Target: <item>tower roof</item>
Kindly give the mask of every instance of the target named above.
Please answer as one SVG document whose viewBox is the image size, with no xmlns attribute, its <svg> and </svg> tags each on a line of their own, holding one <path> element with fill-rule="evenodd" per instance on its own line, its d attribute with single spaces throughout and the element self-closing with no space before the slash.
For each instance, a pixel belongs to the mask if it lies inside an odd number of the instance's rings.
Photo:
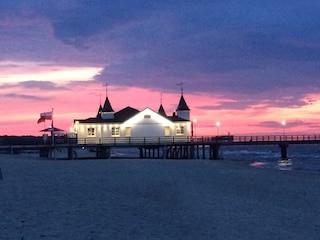
<svg viewBox="0 0 320 240">
<path fill-rule="evenodd" d="M 96 116 L 97 118 L 101 117 L 102 108 L 101 104 L 100 104 L 98 112 Z"/>
<path fill-rule="evenodd" d="M 168 117 L 167 116 L 164 109 L 162 103 L 159 108 L 158 113 L 159 114 L 164 117 Z"/>
<path fill-rule="evenodd" d="M 176 110 L 178 111 L 189 110 L 190 110 L 186 103 L 185 99 L 184 98 L 182 94 L 179 102 L 179 104 Z"/>
<path fill-rule="evenodd" d="M 107 96 L 103 107 L 101 111 L 104 112 L 114 112 L 114 110 L 112 108 L 109 100 Z"/>
</svg>

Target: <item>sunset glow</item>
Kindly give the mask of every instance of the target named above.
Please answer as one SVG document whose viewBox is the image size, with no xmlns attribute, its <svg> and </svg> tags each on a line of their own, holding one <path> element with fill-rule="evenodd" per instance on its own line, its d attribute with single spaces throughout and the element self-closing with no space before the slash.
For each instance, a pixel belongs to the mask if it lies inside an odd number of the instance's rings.
<svg viewBox="0 0 320 240">
<path fill-rule="evenodd" d="M 197 136 L 222 135 L 230 134 L 239 135 L 283 134 L 281 121 L 285 121 L 285 134 L 315 134 L 319 132 L 319 118 L 320 106 L 319 63 L 320 59 L 318 38 L 320 26 L 319 16 L 320 5 L 312 1 L 309 5 L 299 1 L 281 1 L 271 3 L 246 5 L 236 1 L 231 4 L 206 1 L 199 3 L 192 3 L 186 8 L 183 2 L 165 3 L 139 1 L 133 6 L 116 2 L 112 4 L 99 0 L 90 7 L 81 2 L 50 1 L 50 11 L 45 2 L 32 0 L 27 3 L 20 1 L 13 5 L 5 0 L 0 7 L 0 112 L 0 135 L 41 135 L 40 130 L 52 123 L 36 124 L 41 112 L 54 110 L 54 125 L 68 131 L 74 119 L 94 117 L 107 94 L 115 112 L 127 106 L 142 110 L 148 107 L 157 112 L 161 103 L 169 116 L 175 111 L 182 91 L 186 101 L 191 110 L 190 116 L 195 122 Z"/>
</svg>

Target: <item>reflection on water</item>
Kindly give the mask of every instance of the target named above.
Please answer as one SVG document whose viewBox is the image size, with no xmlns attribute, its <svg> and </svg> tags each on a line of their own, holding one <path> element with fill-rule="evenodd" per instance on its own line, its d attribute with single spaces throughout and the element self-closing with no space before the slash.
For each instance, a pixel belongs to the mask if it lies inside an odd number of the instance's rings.
<svg viewBox="0 0 320 240">
<path fill-rule="evenodd" d="M 267 163 L 263 162 L 255 161 L 249 165 L 255 167 L 260 167 L 265 165 Z"/>
<path fill-rule="evenodd" d="M 277 168 L 281 170 L 292 170 L 292 160 L 290 159 L 281 159 L 281 157 L 278 161 L 278 163 Z"/>
</svg>

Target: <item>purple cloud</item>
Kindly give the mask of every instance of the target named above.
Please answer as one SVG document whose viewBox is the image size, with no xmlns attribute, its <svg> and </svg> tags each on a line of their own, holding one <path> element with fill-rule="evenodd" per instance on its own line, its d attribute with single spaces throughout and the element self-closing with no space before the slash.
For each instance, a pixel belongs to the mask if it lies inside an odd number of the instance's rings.
<svg viewBox="0 0 320 240">
<path fill-rule="evenodd" d="M 36 96 L 35 95 L 21 94 L 10 93 L 8 94 L 4 94 L 1 96 L 8 98 L 12 98 L 17 99 L 15 98 L 25 99 L 29 100 L 42 101 L 50 99 L 50 97 Z"/>
<path fill-rule="evenodd" d="M 73 1 L 18 1 L 14 4 L 7 0 L 0 3 L 0 18 L 36 19 L 44 25 L 21 27 L 14 30 L 1 26 L 3 32 L 10 34 L 12 39 L 20 34 L 26 34 L 25 42 L 1 53 L 2 58 L 9 56 L 30 56 L 34 59 L 48 59 L 70 64 L 99 64 L 105 66 L 101 74 L 96 76 L 95 81 L 123 86 L 136 86 L 155 89 L 162 91 L 177 91 L 176 83 L 183 81 L 185 85 L 185 92 L 200 92 L 234 99 L 236 103 L 221 103 L 222 108 L 241 108 L 241 103 L 245 106 L 263 101 L 270 105 L 281 107 L 297 107 L 306 104 L 302 99 L 309 93 L 313 93 L 319 91 L 320 59 L 320 46 L 318 42 L 320 35 L 320 4 L 316 1 L 250 1 L 245 3 L 233 0 L 227 2 L 207 1 L 148 1 L 136 0 L 114 1 L 96 0 L 89 3 L 83 0 Z M 38 38 L 36 46 L 30 41 Z M 201 108 L 213 108 L 208 105 Z M 47 27 L 51 26 L 51 33 Z"/>
</svg>

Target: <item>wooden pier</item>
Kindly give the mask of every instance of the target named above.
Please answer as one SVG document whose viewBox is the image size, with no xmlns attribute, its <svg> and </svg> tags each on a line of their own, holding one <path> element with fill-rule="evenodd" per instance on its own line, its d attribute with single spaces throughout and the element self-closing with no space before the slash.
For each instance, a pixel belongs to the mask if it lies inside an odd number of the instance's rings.
<svg viewBox="0 0 320 240">
<path fill-rule="evenodd" d="M 111 138 L 101 138 L 98 142 L 91 142 L 91 138 L 81 139 L 67 139 L 62 142 L 57 142 L 53 144 L 25 145 L 0 145 L 0 151 L 12 154 L 17 154 L 22 151 L 38 151 L 41 157 L 53 159 L 55 156 L 55 152 L 64 149 L 66 153 L 65 158 L 70 160 L 79 158 L 77 155 L 77 149 L 91 149 L 95 154 L 94 158 L 101 159 L 107 159 L 111 158 L 111 149 L 116 148 L 137 148 L 139 151 L 137 158 L 175 159 L 205 159 L 207 158 L 215 160 L 221 159 L 220 150 L 221 146 L 271 145 L 275 145 L 279 146 L 279 159 L 288 159 L 287 149 L 289 145 L 306 144 L 320 144 L 320 135 L 280 135 L 258 136 L 229 136 L 197 137 L 156 137 L 134 138 L 127 137 Z"/>
</svg>

